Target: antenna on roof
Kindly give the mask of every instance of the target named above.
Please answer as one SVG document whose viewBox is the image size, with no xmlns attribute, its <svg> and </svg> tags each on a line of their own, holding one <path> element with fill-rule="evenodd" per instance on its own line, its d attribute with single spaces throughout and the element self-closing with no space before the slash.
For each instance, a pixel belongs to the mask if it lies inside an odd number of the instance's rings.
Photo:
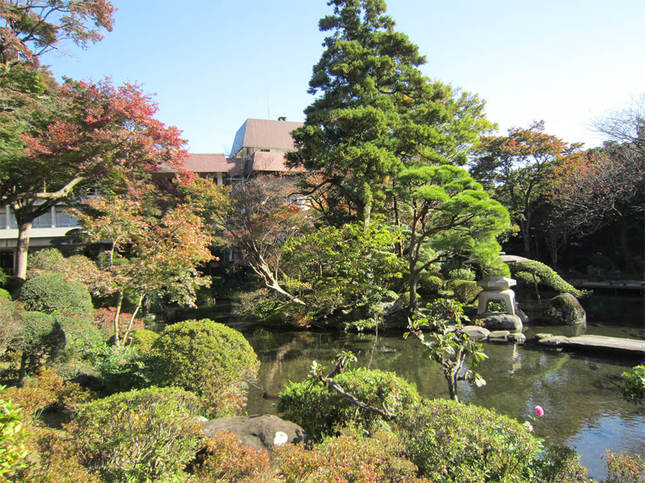
<svg viewBox="0 0 645 483">
<path fill-rule="evenodd" d="M 271 119 L 270 108 L 269 96 L 267 94 L 267 119 Z"/>
</svg>

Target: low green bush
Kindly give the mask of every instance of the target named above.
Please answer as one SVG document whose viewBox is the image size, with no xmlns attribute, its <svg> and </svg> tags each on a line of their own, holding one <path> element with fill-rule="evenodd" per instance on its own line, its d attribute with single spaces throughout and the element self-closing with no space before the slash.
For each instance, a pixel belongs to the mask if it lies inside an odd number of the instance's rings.
<svg viewBox="0 0 645 483">
<path fill-rule="evenodd" d="M 645 365 L 641 365 L 637 366 L 634 366 L 631 371 L 622 373 L 622 379 L 620 385 L 622 394 L 625 400 L 638 405 L 642 404 L 645 400 Z"/>
<path fill-rule="evenodd" d="M 53 317 L 55 321 L 60 327 L 64 334 L 65 342 L 64 347 L 58 352 L 57 362 L 65 362 L 75 360 L 86 360 L 91 359 L 96 347 L 101 346 L 105 344 L 105 334 L 99 329 L 93 326 L 90 320 L 56 314 Z"/>
<path fill-rule="evenodd" d="M 417 291 L 424 297 L 429 297 L 438 293 L 442 289 L 444 285 L 444 281 L 438 276 L 432 274 L 428 272 L 422 272 L 418 285 Z"/>
<path fill-rule="evenodd" d="M 541 448 L 540 441 L 529 432 L 526 427 L 516 421 L 490 410 L 449 400 L 426 400 L 420 405 L 402 413 L 396 422 L 408 456 L 419 468 L 421 475 L 431 480 L 444 482 L 533 481 L 534 463 Z"/>
<path fill-rule="evenodd" d="M 321 440 L 323 436 L 335 434 L 338 428 L 352 423 L 370 430 L 376 422 L 382 421 L 382 417 L 375 413 L 364 410 L 353 404 L 321 383 L 314 383 L 310 381 L 290 382 L 280 394 L 277 406 L 285 418 L 302 426 L 304 430 L 317 440 Z M 415 386 L 392 372 L 359 368 L 336 375 L 333 380 L 345 391 L 368 405 L 393 413 L 397 413 L 418 403 L 420 398 Z"/>
<path fill-rule="evenodd" d="M 221 415 L 239 413 L 246 403 L 246 383 L 256 377 L 259 364 L 256 353 L 241 333 L 231 328 L 208 319 L 180 322 L 166 327 L 152 345 L 149 359 L 154 384 L 161 386 L 178 386 L 198 394 L 210 405 L 210 413 Z"/>
<path fill-rule="evenodd" d="M 130 346 L 120 347 L 121 346 L 105 345 L 95 346 L 92 356 L 92 365 L 98 374 L 101 381 L 103 392 L 112 393 L 128 391 L 137 388 L 141 388 L 149 385 L 149 377 L 144 363 L 134 348 Z"/>
<path fill-rule="evenodd" d="M 89 469 L 100 473 L 103 481 L 168 481 L 179 477 L 185 467 L 194 457 L 202 441 L 200 426 L 195 417 L 202 409 L 198 396 L 178 388 L 160 388 L 152 387 L 113 395 L 93 402 L 80 409 L 72 422 L 65 427 L 75 441 L 80 460 Z"/>
<path fill-rule="evenodd" d="M 139 329 L 132 331 L 129 335 L 130 346 L 141 356 L 147 356 L 152 349 L 153 344 L 159 336 L 159 334 L 153 331 L 146 329 Z"/>
<path fill-rule="evenodd" d="M 3 298 L 7 300 L 12 300 L 11 294 L 6 290 L 2 288 L 0 288 L 0 298 Z"/>
<path fill-rule="evenodd" d="M 65 345 L 65 335 L 61 327 L 51 315 L 39 312 L 22 312 L 20 316 L 21 335 L 14 345 L 14 349 L 18 349 L 22 352 L 21 357 L 21 364 L 19 377 L 20 383 L 25 375 L 37 372 L 40 367 L 51 359 L 55 358 L 58 353 Z"/>
<path fill-rule="evenodd" d="M 5 481 L 13 481 L 13 477 L 21 470 L 27 466 L 26 459 L 27 453 L 26 444 L 28 435 L 24 428 L 21 413 L 22 409 L 18 407 L 11 401 L 4 398 L 3 392 L 5 387 L 0 385 L 0 480 Z"/>
<path fill-rule="evenodd" d="M 579 483 L 591 483 L 594 481 L 586 476 L 587 470 L 580 463 L 580 457 L 576 451 L 566 446 L 559 445 L 555 445 L 547 448 L 534 463 L 535 474 L 534 475 L 534 481 L 538 481 L 546 483 L 574 482 Z"/>
<path fill-rule="evenodd" d="M 608 477 L 603 483 L 643 483 L 645 480 L 645 464 L 640 455 L 636 454 L 631 455 L 625 452 L 621 453 L 615 453 L 607 449 L 603 458 L 607 467 L 608 473 Z"/>
<path fill-rule="evenodd" d="M 12 349 L 16 343 L 16 340 L 20 337 L 21 331 L 20 320 L 14 303 L 9 299 L 0 296 L 0 357 L 4 357 L 8 350 Z"/>
<path fill-rule="evenodd" d="M 475 281 L 459 280 L 449 280 L 446 285 L 448 289 L 452 290 L 456 299 L 465 304 L 472 303 L 483 289 Z"/>
<path fill-rule="evenodd" d="M 35 275 L 44 272 L 64 273 L 67 269 L 68 265 L 64 256 L 56 248 L 47 248 L 35 251 L 29 253 L 28 258 L 29 276 Z"/>
<path fill-rule="evenodd" d="M 26 280 L 19 292 L 18 298 L 27 310 L 41 312 L 49 314 L 56 312 L 68 316 L 74 316 L 88 319 L 92 319 L 93 309 L 91 297 L 86 287 L 78 281 L 67 281 L 64 275 L 59 273 L 45 273 Z"/>
<path fill-rule="evenodd" d="M 471 269 L 465 268 L 456 268 L 448 272 L 448 280 L 459 280 L 474 281 L 476 277 L 475 273 Z"/>
</svg>

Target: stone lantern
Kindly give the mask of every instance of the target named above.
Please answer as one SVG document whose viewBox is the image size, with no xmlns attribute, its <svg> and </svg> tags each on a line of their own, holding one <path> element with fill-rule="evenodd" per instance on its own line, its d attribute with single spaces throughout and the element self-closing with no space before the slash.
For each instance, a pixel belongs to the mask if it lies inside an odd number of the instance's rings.
<svg viewBox="0 0 645 483">
<path fill-rule="evenodd" d="M 487 308 L 488 302 L 492 300 L 499 301 L 505 304 L 506 309 L 505 313 L 513 315 L 517 315 L 515 309 L 515 292 L 509 287 L 516 286 L 516 280 L 506 277 L 495 275 L 477 282 L 484 290 L 479 295 L 478 310 L 478 314 L 483 314 L 487 312 Z"/>
</svg>

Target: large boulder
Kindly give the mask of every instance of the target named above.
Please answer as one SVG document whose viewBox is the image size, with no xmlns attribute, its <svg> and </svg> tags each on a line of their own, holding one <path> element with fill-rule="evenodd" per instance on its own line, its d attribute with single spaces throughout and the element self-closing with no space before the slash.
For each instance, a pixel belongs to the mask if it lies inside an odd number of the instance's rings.
<svg viewBox="0 0 645 483">
<path fill-rule="evenodd" d="M 491 331 L 502 330 L 507 330 L 513 332 L 521 332 L 523 328 L 522 322 L 519 316 L 511 314 L 499 313 L 485 313 L 480 316 L 484 326 Z"/>
<path fill-rule="evenodd" d="M 576 297 L 568 293 L 564 293 L 544 302 L 542 308 L 541 321 L 553 325 L 564 325 L 568 326 L 577 325 L 582 325 L 586 324 L 586 313 Z"/>
<path fill-rule="evenodd" d="M 288 443 L 297 443 L 311 440 L 301 426 L 273 415 L 225 417 L 211 420 L 203 424 L 203 433 L 211 439 L 218 431 L 226 431 L 234 433 L 239 439 L 241 444 L 255 448 L 271 450 L 273 447 Z"/>
</svg>

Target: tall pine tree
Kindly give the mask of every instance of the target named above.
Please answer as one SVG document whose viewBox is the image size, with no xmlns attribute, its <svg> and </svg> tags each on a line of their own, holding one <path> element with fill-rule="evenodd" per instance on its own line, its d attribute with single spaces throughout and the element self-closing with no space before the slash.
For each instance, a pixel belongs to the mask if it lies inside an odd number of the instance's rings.
<svg viewBox="0 0 645 483">
<path fill-rule="evenodd" d="M 449 86 L 431 80 L 418 69 L 426 61 L 404 33 L 394 31 L 394 21 L 385 14 L 385 2 L 381 0 L 329 0 L 328 4 L 333 7 L 333 14 L 320 19 L 320 31 L 330 32 L 323 45 L 325 49 L 320 60 L 314 67 L 308 93 L 320 96 L 305 110 L 306 118 L 305 125 L 293 133 L 298 151 L 288 154 L 292 164 L 303 166 L 315 174 L 308 182 L 307 190 L 319 198 L 324 209 L 343 213 L 346 218 L 360 219 L 368 226 L 372 211 L 384 209 L 393 179 L 406 166 L 421 164 L 464 164 L 469 150 L 480 134 L 491 127 L 483 114 L 483 103 L 475 96 L 458 93 Z M 396 217 L 396 199 L 393 211 Z"/>
</svg>

